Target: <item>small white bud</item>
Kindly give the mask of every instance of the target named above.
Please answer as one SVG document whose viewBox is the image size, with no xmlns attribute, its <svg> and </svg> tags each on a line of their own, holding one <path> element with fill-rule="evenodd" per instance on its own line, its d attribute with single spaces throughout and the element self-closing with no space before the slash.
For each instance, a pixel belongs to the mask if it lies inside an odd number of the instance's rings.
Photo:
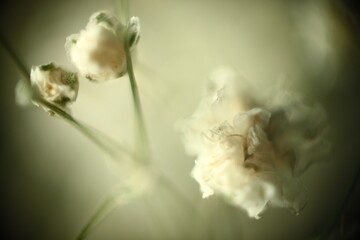
<svg viewBox="0 0 360 240">
<path fill-rule="evenodd" d="M 92 81 L 104 81 L 121 77 L 126 73 L 125 36 L 127 27 L 120 23 L 118 19 L 107 11 L 102 11 L 93 14 L 90 18 L 89 22 L 84 30 L 81 30 L 79 34 L 73 34 L 66 39 L 65 49 L 71 62 L 76 66 L 80 74 Z M 137 18 L 134 17 L 129 20 L 128 28 L 129 26 L 131 30 L 131 37 L 130 47 L 132 48 L 139 39 L 139 22 Z"/>
<path fill-rule="evenodd" d="M 53 63 L 37 66 L 32 67 L 30 76 L 32 89 L 38 93 L 43 99 L 60 107 L 66 109 L 68 103 L 74 102 L 77 97 L 79 85 L 78 78 L 76 73 L 66 71 L 60 67 L 57 66 Z"/>
</svg>

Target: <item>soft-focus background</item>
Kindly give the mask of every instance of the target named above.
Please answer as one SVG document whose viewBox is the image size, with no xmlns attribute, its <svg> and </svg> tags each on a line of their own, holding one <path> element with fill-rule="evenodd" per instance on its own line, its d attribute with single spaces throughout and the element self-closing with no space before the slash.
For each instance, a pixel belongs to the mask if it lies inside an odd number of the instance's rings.
<svg viewBox="0 0 360 240">
<path fill-rule="evenodd" d="M 338 239 L 342 231 L 346 240 L 358 234 L 360 225 L 356 191 L 349 198 L 347 193 L 352 189 L 360 159 L 359 56 L 358 10 L 353 1 L 294 1 L 276 0 L 272 1 L 250 0 L 196 1 L 136 0 L 129 3 L 130 14 L 141 18 L 142 34 L 136 53 L 135 72 L 137 76 L 154 158 L 158 166 L 168 173 L 174 183 L 196 207 L 198 213 L 190 212 L 178 198 L 158 189 L 144 198 L 114 212 L 90 235 L 88 239 L 183 239 L 191 235 L 196 239 L 312 239 L 328 229 L 333 229 L 328 238 Z M 218 66 L 229 66 L 266 91 L 280 78 L 295 86 L 299 92 L 319 100 L 327 110 L 332 128 L 333 151 L 330 162 L 314 166 L 303 177 L 309 196 L 309 204 L 298 217 L 284 209 L 268 208 L 260 220 L 250 219 L 243 210 L 226 205 L 220 198 L 212 197 L 202 201 L 197 183 L 189 175 L 195 160 L 186 155 L 175 127 L 176 122 L 192 113 L 200 100 L 202 88 L 210 72 Z M 3 48 L 0 47 L 1 160 L 0 164 L 2 236 L 6 239 L 73 239 L 101 200 L 116 182 L 116 177 L 109 169 L 103 153 L 72 127 L 59 119 L 50 117 L 40 109 L 35 107 L 21 108 L 15 104 L 14 89 L 20 73 Z M 90 0 L 63 1 L 23 0 L 0 5 L 0 29 L 29 66 L 42 64 L 53 61 L 74 70 L 67 60 L 64 48 L 65 38 L 83 28 L 94 11 L 114 8 L 114 2 Z M 133 139 L 133 112 L 128 78 L 123 78 L 96 85 L 81 78 L 78 100 L 71 108 L 74 116 L 100 129 L 119 141 L 131 143 Z M 345 210 L 341 211 L 344 199 L 348 199 Z M 196 220 L 197 213 L 204 217 Z"/>
</svg>

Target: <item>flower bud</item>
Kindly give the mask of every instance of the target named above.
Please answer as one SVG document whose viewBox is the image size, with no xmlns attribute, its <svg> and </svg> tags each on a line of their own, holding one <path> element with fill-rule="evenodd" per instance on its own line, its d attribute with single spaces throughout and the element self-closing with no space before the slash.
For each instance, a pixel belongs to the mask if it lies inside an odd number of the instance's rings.
<svg viewBox="0 0 360 240">
<path fill-rule="evenodd" d="M 60 107 L 66 109 L 67 104 L 76 100 L 79 86 L 78 78 L 76 73 L 66 71 L 60 67 L 56 66 L 53 62 L 45 65 L 35 66 L 32 67 L 30 76 L 32 89 L 37 92 L 43 99 Z"/>
<path fill-rule="evenodd" d="M 107 12 L 103 11 L 92 14 L 90 18 L 89 22 L 84 30 L 81 30 L 79 34 L 74 34 L 68 37 L 67 37 L 65 46 L 69 59 L 77 68 L 81 75 L 92 81 L 104 81 L 120 77 L 126 73 L 126 66 L 125 43 L 126 26 L 120 23 L 114 16 Z M 139 38 L 139 26 L 137 18 L 131 18 L 128 24 L 134 38 L 130 43 L 130 48 L 132 48 Z"/>
</svg>

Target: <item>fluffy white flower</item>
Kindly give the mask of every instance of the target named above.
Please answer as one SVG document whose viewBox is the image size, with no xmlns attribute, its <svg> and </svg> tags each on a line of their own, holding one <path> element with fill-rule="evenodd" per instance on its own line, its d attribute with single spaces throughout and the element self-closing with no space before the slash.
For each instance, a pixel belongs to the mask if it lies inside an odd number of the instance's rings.
<svg viewBox="0 0 360 240">
<path fill-rule="evenodd" d="M 60 67 L 57 66 L 53 63 L 37 66 L 33 66 L 30 73 L 31 85 L 34 90 L 44 99 L 47 101 L 57 105 L 62 108 L 65 109 L 68 103 L 75 101 L 77 97 L 79 85 L 78 78 L 76 73 L 66 71 Z"/>
<path fill-rule="evenodd" d="M 209 87 L 199 107 L 193 116 L 184 121 L 182 125 L 185 146 L 189 153 L 196 156 L 195 166 L 192 171 L 192 175 L 199 184 L 204 198 L 216 194 L 224 196 L 229 202 L 246 210 L 249 216 L 259 218 L 259 214 L 270 204 L 275 206 L 286 207 L 297 213 L 305 206 L 307 197 L 299 177 L 311 164 L 325 155 L 329 148 L 324 139 L 326 120 L 324 112 L 319 105 L 305 105 L 299 97 L 288 92 L 282 92 L 266 101 L 254 96 L 256 92 L 249 91 L 249 87 L 237 78 L 233 72 L 221 70 L 216 72 L 209 83 Z"/>
<path fill-rule="evenodd" d="M 113 79 L 120 77 L 126 73 L 125 37 L 127 27 L 122 24 L 112 15 L 108 12 L 102 11 L 93 14 L 90 18 L 89 22 L 84 30 L 81 30 L 79 34 L 74 34 L 68 37 L 67 37 L 65 46 L 68 56 L 71 61 L 78 69 L 80 74 L 93 81 L 103 81 Z M 131 36 L 131 47 L 134 47 L 139 38 L 140 27 L 138 18 L 134 17 L 129 20 L 129 29 L 135 31 Z"/>
</svg>

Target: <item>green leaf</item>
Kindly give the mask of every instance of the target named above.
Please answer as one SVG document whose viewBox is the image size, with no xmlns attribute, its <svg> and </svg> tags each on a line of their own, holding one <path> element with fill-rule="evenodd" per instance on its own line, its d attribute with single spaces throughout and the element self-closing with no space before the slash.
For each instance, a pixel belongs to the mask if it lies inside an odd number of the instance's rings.
<svg viewBox="0 0 360 240">
<path fill-rule="evenodd" d="M 40 68 L 39 66 L 40 70 L 45 71 L 49 71 L 54 69 L 55 67 L 54 63 L 52 62 L 48 63 L 50 64 L 45 64 L 40 66 Z"/>
<path fill-rule="evenodd" d="M 65 84 L 71 86 L 72 86 L 76 83 L 78 78 L 76 73 L 72 72 L 66 72 L 65 75 Z"/>
<path fill-rule="evenodd" d="M 113 26 L 113 24 L 108 17 L 106 13 L 102 12 L 100 13 L 96 16 L 97 23 L 99 23 L 103 22 L 107 24 L 111 27 Z"/>
</svg>

